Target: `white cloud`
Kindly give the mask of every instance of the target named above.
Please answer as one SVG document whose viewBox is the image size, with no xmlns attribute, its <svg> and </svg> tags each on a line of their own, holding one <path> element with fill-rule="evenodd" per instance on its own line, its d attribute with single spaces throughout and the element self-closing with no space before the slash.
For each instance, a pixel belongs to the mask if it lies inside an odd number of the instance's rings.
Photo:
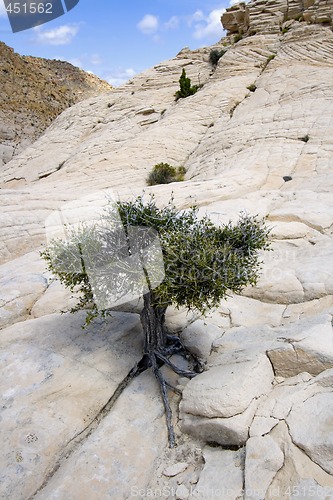
<svg viewBox="0 0 333 500">
<path fill-rule="evenodd" d="M 202 11 L 197 11 L 192 15 L 190 20 L 190 24 L 194 24 L 195 31 L 194 29 L 193 37 L 197 39 L 209 38 L 218 37 L 222 37 L 223 28 L 221 22 L 221 14 L 226 11 L 223 7 L 219 9 L 215 9 L 205 16 Z"/>
<path fill-rule="evenodd" d="M 173 16 L 165 23 L 164 24 L 164 28 L 167 30 L 177 29 L 179 25 L 179 19 L 177 16 Z"/>
<path fill-rule="evenodd" d="M 137 26 L 140 31 L 144 34 L 148 34 L 147 35 L 155 33 L 158 29 L 159 25 L 159 21 L 157 17 L 153 15 L 149 14 L 147 14 L 138 22 Z"/>
<path fill-rule="evenodd" d="M 114 86 L 119 86 L 125 83 L 130 79 L 136 75 L 136 71 L 132 68 L 128 68 L 126 69 L 122 68 L 118 68 L 105 75 L 103 75 L 103 78 L 109 83 Z"/>
<path fill-rule="evenodd" d="M 204 15 L 203 11 L 199 10 L 198 9 L 195 13 L 188 17 L 188 22 L 189 26 L 192 26 L 192 24 L 203 20 L 205 19 L 205 15 Z"/>
<path fill-rule="evenodd" d="M 34 40 L 38 43 L 42 44 L 59 45 L 67 45 L 71 43 L 73 39 L 79 31 L 79 26 L 73 24 L 71 25 L 63 25 L 58 27 L 51 30 L 44 30 L 39 26 L 33 29 L 35 35 Z"/>
</svg>

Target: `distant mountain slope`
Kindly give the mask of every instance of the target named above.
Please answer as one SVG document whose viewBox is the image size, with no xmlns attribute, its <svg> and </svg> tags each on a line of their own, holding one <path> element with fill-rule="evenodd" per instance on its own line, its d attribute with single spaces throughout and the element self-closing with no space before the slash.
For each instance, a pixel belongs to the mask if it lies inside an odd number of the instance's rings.
<svg viewBox="0 0 333 500">
<path fill-rule="evenodd" d="M 108 83 L 66 62 L 19 55 L 10 48 L 0 41 L 0 166 L 7 162 L 15 155 L 37 139 L 57 116 L 68 107 L 82 100 L 111 90 L 112 88 Z"/>
<path fill-rule="evenodd" d="M 0 169 L 0 377 L 1 405 L 0 498 L 37 500 L 155 498 L 171 498 L 268 500 L 333 499 L 333 31 L 325 13 L 332 0 L 304 0 L 301 7 L 298 0 L 256 0 L 234 8 L 224 28 L 229 32 L 217 45 L 192 51 L 184 49 L 175 58 L 160 63 L 110 93 L 87 99 L 64 111 L 37 141 Z M 74 306 L 71 294 L 49 276 L 38 250 L 61 229 L 64 235 L 73 223 L 97 217 L 107 197 L 124 200 L 143 192 L 154 194 L 157 203 L 164 206 L 172 195 L 179 210 L 195 205 L 217 225 L 238 219 L 240 212 L 266 217 L 271 230 L 272 252 L 265 252 L 259 283 L 224 301 L 204 318 L 169 308 L 166 315 L 170 333 L 177 332 L 187 348 L 206 361 L 205 371 L 189 381 L 171 376 L 169 380 L 182 394 L 172 398 L 178 446 L 168 450 L 163 406 L 152 372 L 141 373 L 112 405 L 129 371 L 142 355 L 142 331 L 139 321 L 140 302 L 132 302 L 128 312 L 112 311 L 112 317 L 97 319 L 83 332 L 84 313 L 60 314 Z M 185 181 L 148 187 L 146 180 L 154 165 L 162 162 L 186 167 Z M 174 100 L 183 68 L 193 85 L 201 84 L 200 91 L 186 98 Z M 222 54 L 215 68 L 209 61 L 212 48 Z M 304 19 L 312 4 L 315 19 L 323 19 L 322 23 Z"/>
</svg>

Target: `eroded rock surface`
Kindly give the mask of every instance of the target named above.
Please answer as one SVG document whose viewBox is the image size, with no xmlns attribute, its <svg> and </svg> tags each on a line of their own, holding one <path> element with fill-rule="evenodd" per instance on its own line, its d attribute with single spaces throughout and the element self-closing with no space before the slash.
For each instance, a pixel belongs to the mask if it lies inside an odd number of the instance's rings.
<svg viewBox="0 0 333 500">
<path fill-rule="evenodd" d="M 234 33 L 247 22 L 249 34 L 235 44 L 230 36 L 213 47 L 227 49 L 214 70 L 208 61 L 211 48 L 181 51 L 177 57 L 145 72 L 109 95 L 84 101 L 60 115 L 43 137 L 6 165 L 0 177 L 1 231 L 0 245 L 1 267 L 0 337 L 2 372 L 2 413 L 1 494 L 8 498 L 128 498 L 132 495 L 151 497 L 165 491 L 172 498 L 260 499 L 333 498 L 332 388 L 333 242 L 333 148 L 333 34 L 327 19 L 331 11 L 330 1 L 303 2 L 302 21 L 298 2 L 272 2 L 254 2 L 229 11 L 244 16 L 233 24 Z M 194 203 L 217 224 L 236 220 L 241 211 L 266 217 L 272 229 L 272 251 L 263 255 L 263 270 L 257 285 L 224 302 L 205 318 L 170 308 L 166 319 L 172 333 L 182 332 L 182 339 L 205 363 L 206 370 L 191 381 L 170 379 L 183 393 L 172 397 L 178 446 L 175 450 L 167 450 L 163 408 L 152 373 L 146 372 L 129 386 L 108 413 L 102 410 L 134 363 L 141 357 L 142 342 L 137 303 L 125 305 L 106 321 L 98 320 L 83 332 L 84 313 L 59 315 L 60 310 L 68 311 L 74 300 L 56 283 L 51 281 L 37 253 L 45 241 L 45 219 L 64 204 L 87 194 L 92 212 L 105 202 L 103 192 L 110 188 L 122 198 L 141 193 L 151 168 L 160 161 L 187 167 L 185 182 L 150 188 L 159 203 L 165 203 L 173 192 L 177 206 L 185 209 Z M 174 95 L 183 66 L 194 84 L 205 84 L 194 96 L 175 102 Z M 169 468 L 175 475 L 162 474 Z"/>
<path fill-rule="evenodd" d="M 227 9 L 221 18 L 222 25 L 227 31 L 227 35 L 238 34 L 253 35 L 257 33 L 286 33 L 294 21 L 303 21 L 314 24 L 325 24 L 332 27 L 333 14 L 332 11 L 333 4 L 332 0 L 293 0 L 286 2 L 283 0 L 265 1 L 261 0 L 254 0 L 246 4 L 242 2 Z"/>
</svg>

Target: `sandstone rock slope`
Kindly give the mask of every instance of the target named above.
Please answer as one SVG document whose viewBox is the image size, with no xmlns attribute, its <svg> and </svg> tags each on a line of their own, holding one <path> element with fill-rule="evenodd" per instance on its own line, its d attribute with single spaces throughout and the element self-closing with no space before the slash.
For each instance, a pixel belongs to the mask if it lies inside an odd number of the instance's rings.
<svg viewBox="0 0 333 500">
<path fill-rule="evenodd" d="M 2 404 L 1 495 L 5 498 L 59 499 L 155 497 L 160 490 L 175 499 L 333 499 L 332 431 L 333 385 L 333 172 L 333 35 L 329 19 L 320 17 L 330 2 L 303 3 L 304 16 L 298 19 L 299 3 L 259 1 L 230 11 L 243 10 L 242 38 L 235 41 L 233 28 L 226 26 L 231 33 L 214 46 L 193 51 L 184 48 L 174 59 L 160 63 L 109 94 L 86 100 L 62 112 L 42 137 L 5 166 L 0 177 L 1 228 L 0 309 L 1 332 Z M 272 251 L 263 255 L 263 271 L 257 286 L 225 301 L 205 318 L 170 309 L 168 324 L 194 352 L 206 361 L 206 371 L 192 380 L 170 379 L 183 393 L 173 397 L 179 446 L 174 450 L 167 450 L 163 408 L 151 374 L 145 372 L 125 391 L 109 412 L 104 407 L 133 363 L 140 357 L 142 341 L 137 309 L 114 312 L 112 318 L 98 321 L 82 332 L 83 315 L 58 314 L 60 310 L 68 311 L 72 300 L 45 270 L 37 252 L 46 241 L 45 222 L 51 213 L 85 195 L 89 214 L 104 204 L 107 190 L 122 198 L 141 193 L 151 168 L 160 161 L 187 168 L 186 181 L 149 188 L 159 203 L 166 203 L 172 192 L 180 209 L 195 204 L 217 224 L 236 219 L 241 211 L 266 216 L 272 229 Z M 174 96 L 182 68 L 201 89 L 194 95 L 176 102 Z M 225 50 L 215 69 L 208 61 L 212 48 Z M 83 208 L 78 201 L 73 218 Z M 308 10 L 314 17 L 305 20 Z"/>
<path fill-rule="evenodd" d="M 66 62 L 19 55 L 0 41 L 0 168 L 14 156 L 37 139 L 58 115 L 68 107 L 89 97 L 110 91 L 112 87 L 106 82 Z"/>
</svg>

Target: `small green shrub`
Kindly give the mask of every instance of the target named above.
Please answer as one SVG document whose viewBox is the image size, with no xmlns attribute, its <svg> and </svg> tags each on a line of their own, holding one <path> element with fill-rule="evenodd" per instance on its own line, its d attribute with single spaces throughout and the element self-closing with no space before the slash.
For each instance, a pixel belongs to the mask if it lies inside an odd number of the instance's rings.
<svg viewBox="0 0 333 500">
<path fill-rule="evenodd" d="M 281 27 L 280 30 L 282 34 L 286 34 L 290 29 L 290 26 L 284 26 L 286 27 Z"/>
<path fill-rule="evenodd" d="M 154 166 L 152 171 L 149 175 L 147 179 L 147 184 L 150 186 L 161 184 L 167 184 L 172 182 L 176 182 L 183 181 L 185 176 L 186 170 L 184 167 L 174 167 L 166 163 L 159 163 Z"/>
<path fill-rule="evenodd" d="M 239 34 L 234 35 L 233 41 L 235 42 L 233 43 L 236 43 L 243 39 L 243 34 L 241 33 L 237 33 Z"/>
<path fill-rule="evenodd" d="M 246 88 L 250 91 L 253 92 L 255 92 L 255 91 L 257 88 L 255 84 L 254 83 L 250 85 Z"/>
<path fill-rule="evenodd" d="M 187 77 L 185 69 L 183 67 L 182 73 L 179 80 L 180 88 L 175 94 L 176 100 L 190 96 L 196 93 L 200 87 L 201 86 L 197 85 L 192 86 L 190 78 Z"/>
<path fill-rule="evenodd" d="M 220 50 L 216 49 L 212 49 L 210 52 L 209 57 L 209 62 L 213 65 L 211 66 L 216 66 L 219 60 L 226 52 L 227 51 L 222 49 Z"/>
<path fill-rule="evenodd" d="M 235 110 L 240 103 L 240 101 L 236 101 L 232 107 L 229 112 L 230 117 L 231 119 L 233 115 Z"/>
<path fill-rule="evenodd" d="M 300 140 L 306 143 L 308 142 L 310 138 L 308 134 L 306 134 L 306 135 L 300 138 Z"/>
</svg>

